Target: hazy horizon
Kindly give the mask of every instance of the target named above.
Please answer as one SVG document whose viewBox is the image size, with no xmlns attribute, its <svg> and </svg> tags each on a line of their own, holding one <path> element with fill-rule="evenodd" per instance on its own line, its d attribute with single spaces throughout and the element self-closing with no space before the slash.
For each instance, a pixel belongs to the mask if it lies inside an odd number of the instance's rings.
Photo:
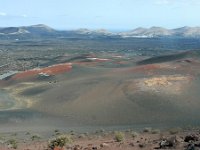
<svg viewBox="0 0 200 150">
<path fill-rule="evenodd" d="M 159 26 L 171 29 L 186 26 L 200 26 L 199 14 L 200 12 L 200 1 L 196 0 L 189 0 L 191 1 L 183 0 L 139 0 L 141 1 L 132 0 L 83 0 L 85 1 L 77 0 L 72 1 L 68 0 L 62 0 L 58 1 L 54 0 L 45 0 L 41 1 L 37 0 L 32 0 L 28 1 L 24 0 L 18 0 L 14 1 L 10 0 L 1 0 L 0 11 L 0 27 L 17 26 L 26 26 L 36 24 L 45 24 L 53 28 L 61 30 L 82 28 L 97 29 L 102 28 L 110 30 L 128 30 L 133 29 L 139 27 L 143 27 L 148 28 L 154 26 Z"/>
<path fill-rule="evenodd" d="M 44 25 L 49 27 L 58 31 L 65 31 L 78 30 L 82 29 L 93 30 L 106 30 L 112 32 L 124 32 L 132 30 L 139 28 L 143 28 L 148 29 L 155 27 L 160 27 L 165 29 L 169 29 L 169 30 L 181 28 L 186 27 L 195 27 L 193 28 L 198 27 L 200 27 L 200 26 L 190 26 L 184 25 L 186 26 L 181 26 L 173 28 L 169 28 L 162 26 L 155 26 L 145 27 L 139 26 L 134 28 L 122 29 L 115 29 L 101 28 L 102 27 L 96 28 L 86 28 L 82 27 L 78 28 L 62 28 L 64 29 L 55 28 L 51 26 L 50 26 L 47 24 L 39 23 L 41 24 L 32 24 L 28 25 L 12 26 L 0 26 L 0 28 L 15 27 L 22 27 L 31 26 L 40 25 Z"/>
</svg>

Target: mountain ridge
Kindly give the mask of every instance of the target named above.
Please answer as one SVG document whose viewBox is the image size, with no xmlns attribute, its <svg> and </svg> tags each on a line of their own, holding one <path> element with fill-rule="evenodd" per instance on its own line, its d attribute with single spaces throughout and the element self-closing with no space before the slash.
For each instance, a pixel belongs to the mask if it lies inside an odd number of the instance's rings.
<svg viewBox="0 0 200 150">
<path fill-rule="evenodd" d="M 68 38 L 72 37 L 81 38 L 109 38 L 107 37 L 114 38 L 160 38 L 164 37 L 175 38 L 200 38 L 200 27 L 192 27 L 186 26 L 178 28 L 170 29 L 155 26 L 148 28 L 139 27 L 132 30 L 127 31 L 123 32 L 113 32 L 103 29 L 98 29 L 92 30 L 84 28 L 82 28 L 75 30 L 57 30 L 43 24 L 38 24 L 36 25 L 27 26 L 13 27 L 1 27 L 0 30 L 0 39 L 13 39 L 36 38 L 45 38 L 49 37 L 50 38 Z"/>
</svg>

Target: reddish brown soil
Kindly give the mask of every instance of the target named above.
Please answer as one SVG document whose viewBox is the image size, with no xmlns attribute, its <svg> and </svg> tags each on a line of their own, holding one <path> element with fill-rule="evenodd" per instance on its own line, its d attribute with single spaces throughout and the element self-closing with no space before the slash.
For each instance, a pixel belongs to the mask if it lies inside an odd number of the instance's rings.
<svg viewBox="0 0 200 150">
<path fill-rule="evenodd" d="M 145 65 L 136 67 L 129 71 L 143 72 L 144 71 L 151 71 L 156 70 L 161 68 L 161 66 L 156 64 L 148 64 L 150 65 Z"/>
<path fill-rule="evenodd" d="M 59 74 L 70 71 L 72 68 L 71 64 L 67 63 L 63 64 L 61 64 L 50 66 L 45 68 L 39 69 L 28 70 L 20 73 L 18 73 L 11 78 L 14 79 L 21 79 L 34 76 L 40 74 L 38 73 L 42 73 L 50 75 L 54 75 Z"/>
<path fill-rule="evenodd" d="M 152 72 L 158 70 L 162 68 L 163 69 L 167 67 L 165 66 L 163 66 L 159 64 L 150 64 L 148 65 L 144 65 L 132 67 L 126 68 L 115 69 L 114 72 L 119 72 L 130 73 L 134 72 L 143 73 L 147 73 Z"/>
<path fill-rule="evenodd" d="M 96 62 L 73 62 L 73 64 L 87 66 L 96 65 Z"/>
<path fill-rule="evenodd" d="M 73 64 L 82 65 L 83 65 L 86 66 L 84 65 L 88 66 L 92 66 L 98 64 L 96 63 L 101 63 L 109 61 L 112 61 L 109 59 L 102 59 L 96 58 L 98 59 L 93 60 L 90 62 L 83 62 L 77 61 L 79 62 L 73 62 Z"/>
<path fill-rule="evenodd" d="M 115 62 L 115 64 L 120 64 L 125 65 L 123 64 L 128 64 L 128 62 L 126 61 L 117 61 L 119 62 Z"/>
</svg>

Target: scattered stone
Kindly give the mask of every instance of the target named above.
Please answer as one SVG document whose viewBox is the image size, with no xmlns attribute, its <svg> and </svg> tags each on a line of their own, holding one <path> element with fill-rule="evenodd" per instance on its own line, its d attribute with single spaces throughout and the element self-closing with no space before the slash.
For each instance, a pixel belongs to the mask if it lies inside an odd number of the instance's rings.
<svg viewBox="0 0 200 150">
<path fill-rule="evenodd" d="M 95 146 L 96 147 L 92 147 L 92 150 L 95 150 L 99 149 Z"/>
<path fill-rule="evenodd" d="M 168 142 L 169 140 L 171 144 L 172 142 L 174 146 L 176 145 L 178 141 L 176 136 L 171 136 L 173 137 L 168 138 Z"/>
<path fill-rule="evenodd" d="M 168 141 L 166 140 L 162 140 L 159 145 L 160 145 L 160 148 L 168 147 L 169 145 Z"/>
<path fill-rule="evenodd" d="M 195 150 L 195 144 L 192 143 L 188 144 L 188 145 L 186 149 L 187 150 Z"/>
<path fill-rule="evenodd" d="M 119 145 L 120 148 L 123 144 L 124 146 L 124 142 L 120 142 Z"/>
<path fill-rule="evenodd" d="M 81 150 L 83 148 L 79 145 L 75 145 L 73 150 Z"/>
<path fill-rule="evenodd" d="M 177 142 L 176 137 L 172 137 L 168 139 L 164 139 L 160 142 L 159 146 L 160 144 L 160 148 L 174 147 L 175 147 Z"/>
<path fill-rule="evenodd" d="M 197 141 L 198 141 L 198 136 L 194 135 L 189 135 L 185 137 L 184 142 Z"/>
<path fill-rule="evenodd" d="M 135 146 L 133 142 L 129 143 L 130 146 L 134 147 Z"/>
<path fill-rule="evenodd" d="M 77 137 L 80 138 L 84 138 L 87 137 L 83 134 L 81 134 Z"/>
<path fill-rule="evenodd" d="M 144 143 L 140 143 L 139 146 L 141 148 L 143 148 L 147 145 Z"/>
<path fill-rule="evenodd" d="M 92 148 L 90 147 L 86 147 L 82 150 L 92 150 Z"/>
<path fill-rule="evenodd" d="M 99 145 L 101 146 L 99 147 L 103 147 L 101 148 L 105 147 L 109 147 L 109 144 L 105 143 L 103 143 Z"/>
<path fill-rule="evenodd" d="M 200 142 L 195 142 L 195 146 L 200 148 Z"/>
</svg>

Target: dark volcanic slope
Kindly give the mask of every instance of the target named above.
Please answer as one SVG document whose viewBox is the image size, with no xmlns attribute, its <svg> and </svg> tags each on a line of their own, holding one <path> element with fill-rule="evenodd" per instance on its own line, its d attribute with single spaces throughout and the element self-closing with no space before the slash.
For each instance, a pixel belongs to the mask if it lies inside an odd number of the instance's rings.
<svg viewBox="0 0 200 150">
<path fill-rule="evenodd" d="M 186 59 L 195 58 L 199 59 L 200 53 L 199 51 L 185 51 L 187 52 L 183 52 L 176 54 L 172 54 L 168 55 L 158 56 L 150 58 L 140 61 L 137 62 L 138 65 L 152 64 L 156 63 L 160 63 L 173 61 L 177 61 L 185 58 Z"/>
<path fill-rule="evenodd" d="M 173 61 L 178 60 L 185 58 L 191 54 L 193 53 L 189 51 L 190 52 L 182 52 L 178 54 L 174 54 L 161 56 L 154 57 L 147 59 L 137 62 L 138 65 L 152 64 L 156 63 L 160 63 Z"/>
<path fill-rule="evenodd" d="M 153 50 L 150 54 L 154 54 L 158 57 L 150 57 L 150 55 L 135 55 L 134 51 L 101 52 L 97 51 L 77 53 L 73 52 L 45 57 L 51 51 L 43 51 L 44 55 L 38 56 L 36 60 L 32 59 L 34 56 L 18 60 L 28 62 L 41 60 L 43 64 L 38 68 L 20 72 L 10 77 L 0 81 L 1 90 L 0 93 L 0 109 L 2 113 L 0 115 L 0 125 L 1 129 L 22 131 L 30 129 L 38 129 L 45 130 L 55 128 L 82 127 L 91 126 L 96 127 L 102 126 L 106 127 L 113 126 L 156 126 L 161 127 L 165 126 L 200 125 L 199 109 L 200 109 L 199 93 L 200 85 L 200 55 L 198 51 L 171 52 L 170 56 L 168 52 L 164 52 L 161 56 L 162 50 L 155 54 Z M 20 56 L 23 52 L 14 54 Z M 108 40 L 105 44 L 109 44 Z M 143 52 L 149 52 L 148 50 Z M 44 60 L 38 58 L 44 58 Z"/>
<path fill-rule="evenodd" d="M 27 108 L 35 113 L 36 112 L 49 116 L 49 118 L 40 118 L 39 120 L 45 119 L 56 120 L 55 125 L 60 126 L 77 125 L 75 126 L 93 125 L 97 126 L 102 125 L 120 125 L 153 124 L 162 124 L 179 125 L 198 124 L 200 118 L 198 114 L 200 107 L 199 95 L 200 83 L 199 77 L 200 73 L 200 63 L 197 56 L 185 53 L 174 55 L 174 58 L 167 62 L 168 56 L 159 57 L 159 63 L 155 64 L 148 64 L 130 67 L 118 68 L 110 68 L 95 66 L 93 62 L 93 66 L 89 67 L 87 63 L 84 66 L 76 63 L 72 64 L 72 69 L 68 72 L 50 77 L 39 78 L 35 77 L 24 79 L 12 78 L 5 82 L 8 84 L 4 88 L 17 100 L 16 107 Z M 38 124 L 34 120 L 31 125 Z M 183 60 L 190 59 L 190 62 Z M 160 61 L 162 57 L 164 61 Z M 106 62 L 103 63 L 106 67 Z"/>
<path fill-rule="evenodd" d="M 162 69 L 155 71 L 154 77 L 135 72 L 128 72 L 129 68 L 128 67 L 125 75 L 124 72 L 125 70 L 111 73 L 106 71 L 97 70 L 89 75 L 82 74 L 74 79 L 70 79 L 58 82 L 56 87 L 54 87 L 49 91 L 43 93 L 40 101 L 32 107 L 36 110 L 52 114 L 56 114 L 60 116 L 66 116 L 66 121 L 69 117 L 75 122 L 89 125 L 93 124 L 98 125 L 128 125 L 137 123 L 171 123 L 181 121 L 191 121 L 198 118 L 196 114 L 198 111 L 199 100 L 198 99 L 200 95 L 198 91 L 199 87 L 199 81 L 197 80 L 193 81 L 193 76 L 185 75 L 181 75 L 179 72 L 169 68 L 171 75 L 164 75 L 157 72 L 162 71 Z M 191 112 L 185 112 L 184 109 L 192 109 Z M 79 70 L 74 70 L 74 74 L 79 74 Z M 84 68 L 88 71 L 91 72 L 89 68 Z M 190 118 L 192 114 L 194 118 Z"/>
</svg>

